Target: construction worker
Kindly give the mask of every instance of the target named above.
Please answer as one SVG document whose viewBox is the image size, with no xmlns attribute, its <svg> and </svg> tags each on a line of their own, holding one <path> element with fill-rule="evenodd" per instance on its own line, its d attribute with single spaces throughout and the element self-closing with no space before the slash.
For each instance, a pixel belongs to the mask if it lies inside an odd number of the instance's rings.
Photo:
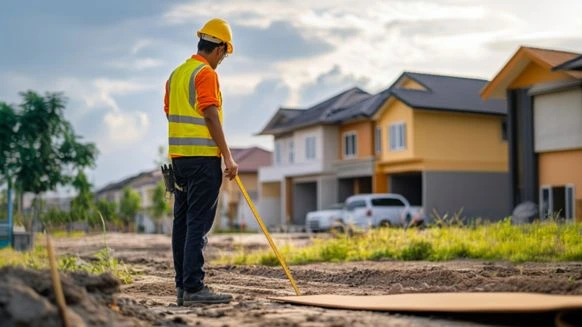
<svg viewBox="0 0 582 327">
<path fill-rule="evenodd" d="M 231 180 L 238 174 L 238 166 L 231 155 L 222 127 L 222 100 L 216 69 L 223 59 L 233 52 L 232 33 L 228 23 L 220 19 L 211 19 L 196 33 L 199 39 L 198 52 L 175 69 L 171 74 L 166 84 L 165 105 L 164 109 L 168 120 L 169 144 L 169 154 L 171 158 L 178 188 L 175 192 L 174 214 L 172 244 L 178 305 L 189 305 L 201 303 L 228 303 L 233 298 L 229 295 L 217 293 L 208 288 L 204 282 L 204 248 L 207 243 L 207 235 L 214 221 L 223 174 L 221 164 L 221 156 L 225 164 L 224 176 Z"/>
</svg>

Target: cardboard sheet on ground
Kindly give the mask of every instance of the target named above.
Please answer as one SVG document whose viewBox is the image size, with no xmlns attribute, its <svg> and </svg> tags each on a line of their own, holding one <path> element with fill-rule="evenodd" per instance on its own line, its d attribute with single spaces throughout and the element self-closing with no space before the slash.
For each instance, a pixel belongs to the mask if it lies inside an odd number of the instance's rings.
<svg viewBox="0 0 582 327">
<path fill-rule="evenodd" d="M 406 312 L 464 313 L 519 313 L 550 312 L 568 310 L 582 310 L 582 296 L 549 295 L 532 293 L 416 293 L 412 294 L 403 294 L 372 296 L 313 295 L 303 296 L 277 297 L 271 299 L 288 303 L 340 309 Z"/>
</svg>

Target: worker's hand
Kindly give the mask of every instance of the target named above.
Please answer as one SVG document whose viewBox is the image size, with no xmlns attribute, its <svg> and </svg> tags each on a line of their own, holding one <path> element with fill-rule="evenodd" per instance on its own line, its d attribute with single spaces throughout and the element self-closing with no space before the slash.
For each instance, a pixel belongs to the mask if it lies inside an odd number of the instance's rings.
<svg viewBox="0 0 582 327">
<path fill-rule="evenodd" d="M 233 180 L 236 176 L 238 173 L 238 165 L 231 156 L 230 158 L 225 158 L 225 165 L 226 167 L 224 172 L 224 176 L 228 178 L 229 180 Z"/>
</svg>

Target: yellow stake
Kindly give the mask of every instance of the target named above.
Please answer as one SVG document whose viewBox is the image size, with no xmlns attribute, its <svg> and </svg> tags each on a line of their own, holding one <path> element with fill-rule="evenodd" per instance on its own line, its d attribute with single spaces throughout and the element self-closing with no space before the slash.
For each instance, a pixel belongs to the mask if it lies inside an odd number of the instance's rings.
<svg viewBox="0 0 582 327">
<path fill-rule="evenodd" d="M 284 259 L 279 252 L 268 231 L 256 209 L 253 203 L 240 179 L 238 175 L 235 178 L 235 179 L 246 201 L 254 215 L 261 229 L 265 235 L 271 248 L 281 265 L 295 292 L 297 296 L 301 295 L 299 290 Z"/>
</svg>

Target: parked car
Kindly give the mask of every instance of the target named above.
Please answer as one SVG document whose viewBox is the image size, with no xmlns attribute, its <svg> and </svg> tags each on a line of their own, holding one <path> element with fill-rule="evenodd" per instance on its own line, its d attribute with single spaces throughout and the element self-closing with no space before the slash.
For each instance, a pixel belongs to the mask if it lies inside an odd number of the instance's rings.
<svg viewBox="0 0 582 327">
<path fill-rule="evenodd" d="M 370 228 L 379 227 L 401 226 L 404 227 L 421 224 L 426 218 L 421 207 L 417 206 L 411 206 L 406 198 L 398 194 L 362 194 L 351 196 L 346 200 L 344 209 L 342 213 L 342 218 L 345 225 L 363 229 L 366 230 Z"/>
<path fill-rule="evenodd" d="M 323 210 L 308 212 L 306 216 L 306 230 L 308 233 L 313 232 L 322 232 L 329 231 L 334 224 L 342 218 L 342 214 L 344 206 L 344 203 L 336 203 L 331 205 L 327 208 Z"/>
</svg>

